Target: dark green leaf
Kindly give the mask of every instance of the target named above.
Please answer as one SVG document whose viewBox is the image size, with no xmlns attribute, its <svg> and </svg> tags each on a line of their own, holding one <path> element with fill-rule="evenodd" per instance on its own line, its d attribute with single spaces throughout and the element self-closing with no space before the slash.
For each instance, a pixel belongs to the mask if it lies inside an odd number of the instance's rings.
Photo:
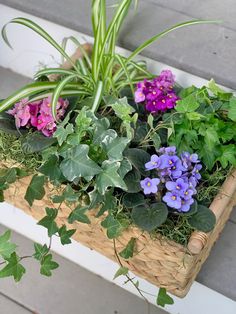
<svg viewBox="0 0 236 314">
<path fill-rule="evenodd" d="M 47 215 L 41 219 L 38 223 L 38 225 L 40 225 L 44 227 L 48 230 L 48 236 L 50 237 L 56 233 L 58 232 L 58 227 L 55 221 L 53 220 L 56 218 L 58 211 L 57 209 L 51 208 L 46 208 L 46 211 Z"/>
<path fill-rule="evenodd" d="M 64 179 L 63 178 L 61 171 L 58 164 L 58 157 L 55 155 L 51 155 L 49 158 L 38 170 L 40 172 L 49 178 L 50 181 L 55 182 L 59 182 Z"/>
<path fill-rule="evenodd" d="M 125 183 L 127 187 L 127 192 L 130 193 L 136 193 L 142 190 L 140 183 L 141 177 L 140 173 L 135 168 L 127 174 L 124 179 Z"/>
<path fill-rule="evenodd" d="M 40 200 L 44 197 L 45 193 L 44 185 L 45 181 L 45 177 L 43 176 L 34 175 L 27 189 L 25 196 L 25 198 L 31 207 L 33 204 L 34 200 Z"/>
<path fill-rule="evenodd" d="M 89 147 L 88 145 L 78 145 L 77 146 L 67 150 L 64 157 L 65 159 L 61 162 L 60 167 L 61 170 L 64 176 L 70 181 L 72 181 L 78 177 L 88 177 L 93 176 L 101 172 L 101 168 L 92 160 L 88 157 Z"/>
<path fill-rule="evenodd" d="M 214 227 L 216 222 L 216 218 L 214 214 L 211 210 L 206 207 L 202 205 L 198 205 L 198 209 L 197 213 L 189 217 L 188 221 L 191 226 L 196 229 L 200 231 L 206 232 L 210 232 Z"/>
<path fill-rule="evenodd" d="M 145 168 L 145 162 L 146 164 L 149 160 L 150 162 L 150 156 L 148 153 L 141 149 L 134 148 L 130 148 L 126 150 L 124 154 L 131 163 L 142 175 L 146 176 L 147 174 L 147 172 Z"/>
<path fill-rule="evenodd" d="M 71 239 L 70 239 L 72 236 L 76 231 L 76 229 L 73 229 L 67 230 L 66 225 L 63 225 L 58 231 L 60 237 L 61 243 L 62 245 L 69 244 L 71 243 Z"/>
<path fill-rule="evenodd" d="M 88 207 L 83 207 L 80 205 L 78 205 L 70 214 L 68 218 L 68 221 L 71 225 L 74 221 L 78 221 L 83 223 L 90 224 L 90 220 L 89 219 L 85 213 L 88 209 Z"/>
<path fill-rule="evenodd" d="M 117 271 L 115 275 L 114 276 L 113 280 L 119 277 L 120 276 L 124 275 L 124 276 L 128 274 L 129 270 L 127 267 L 120 267 Z"/>
<path fill-rule="evenodd" d="M 125 248 L 119 253 L 120 256 L 125 259 L 128 259 L 133 257 L 135 246 L 136 240 L 137 239 L 132 237 Z"/>
<path fill-rule="evenodd" d="M 13 243 L 9 242 L 11 234 L 11 231 L 9 230 L 8 229 L 5 233 L 0 236 L 0 256 L 1 256 L 5 259 L 9 258 L 11 255 L 15 250 L 17 246 Z"/>
<path fill-rule="evenodd" d="M 61 203 L 65 201 L 70 202 L 68 203 L 73 203 L 77 201 L 78 201 L 79 194 L 68 184 L 65 189 L 61 195 L 56 195 L 52 197 L 53 204 L 54 203 Z"/>
<path fill-rule="evenodd" d="M 145 203 L 145 199 L 143 195 L 144 194 L 136 193 L 128 193 L 124 195 L 123 200 L 123 205 L 128 208 L 132 208 L 136 206 L 143 205 Z"/>
<path fill-rule="evenodd" d="M 15 252 L 11 254 L 11 255 L 7 260 L 8 263 L 7 264 L 4 268 L 0 270 L 0 278 L 9 277 L 9 276 L 13 276 L 15 281 L 17 282 L 21 279 L 23 275 L 26 271 L 24 267 L 19 263 L 20 258 L 17 256 Z"/>
<path fill-rule="evenodd" d="M 103 227 L 107 229 L 107 235 L 109 239 L 113 239 L 118 237 L 123 229 L 123 228 L 120 222 L 111 215 L 108 215 L 102 223 L 101 222 L 102 227 Z"/>
<path fill-rule="evenodd" d="M 42 260 L 45 255 L 49 252 L 49 250 L 46 244 L 45 244 L 42 246 L 41 244 L 35 243 L 34 244 L 35 253 L 33 255 L 34 258 L 40 261 Z"/>
<path fill-rule="evenodd" d="M 37 132 L 33 132 L 35 133 L 30 133 L 26 136 L 21 138 L 21 140 L 22 150 L 27 154 L 31 154 L 36 152 L 40 152 L 52 145 L 56 142 L 56 139 L 54 138 L 46 137 L 41 133 Z"/>
<path fill-rule="evenodd" d="M 147 205 L 142 205 L 135 207 L 132 211 L 132 218 L 135 224 L 144 230 L 149 231 L 149 232 L 160 226 L 166 221 L 168 213 L 168 209 L 164 203 L 154 203 L 149 206 Z"/>
<path fill-rule="evenodd" d="M 100 217 L 102 215 L 107 211 L 110 212 L 114 209 L 115 209 L 116 205 L 116 199 L 113 195 L 113 191 L 112 189 L 104 195 L 101 208 L 100 209 L 96 216 L 96 217 Z"/>
<path fill-rule="evenodd" d="M 164 305 L 169 305 L 174 304 L 174 300 L 166 293 L 166 289 L 164 288 L 160 288 L 159 291 L 156 302 L 157 302 L 157 305 L 164 307 L 166 306 Z"/>
<path fill-rule="evenodd" d="M 44 257 L 41 261 L 41 265 L 40 272 L 41 274 L 46 276 L 50 276 L 52 275 L 51 270 L 53 270 L 59 267 L 59 266 L 56 262 L 52 260 L 52 254 L 49 254 L 45 256 Z"/>
</svg>

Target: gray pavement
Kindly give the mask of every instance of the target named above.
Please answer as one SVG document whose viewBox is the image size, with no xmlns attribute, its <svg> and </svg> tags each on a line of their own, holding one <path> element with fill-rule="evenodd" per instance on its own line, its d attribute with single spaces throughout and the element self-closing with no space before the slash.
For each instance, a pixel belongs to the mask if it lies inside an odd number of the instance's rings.
<svg viewBox="0 0 236 314">
<path fill-rule="evenodd" d="M 158 33 L 176 23 L 198 18 L 205 19 L 219 19 L 223 22 L 219 25 L 198 25 L 175 31 L 151 46 L 145 50 L 144 55 L 186 71 L 193 74 L 209 79 L 213 77 L 220 84 L 236 89 L 236 64 L 235 60 L 236 50 L 236 21 L 235 17 L 236 13 L 236 5 L 235 0 L 226 0 L 222 1 L 216 0 L 178 0 L 139 0 L 139 7 L 137 13 L 131 12 L 131 13 L 120 37 L 119 45 L 132 50 L 149 37 Z M 35 0 L 0 0 L 0 3 L 5 4 L 43 18 L 82 32 L 91 35 L 90 8 L 91 1 L 79 0 L 67 0 L 65 6 L 65 2 L 61 0 L 43 0 L 39 1 Z M 108 0 L 108 3 L 112 3 L 116 0 Z"/>
</svg>

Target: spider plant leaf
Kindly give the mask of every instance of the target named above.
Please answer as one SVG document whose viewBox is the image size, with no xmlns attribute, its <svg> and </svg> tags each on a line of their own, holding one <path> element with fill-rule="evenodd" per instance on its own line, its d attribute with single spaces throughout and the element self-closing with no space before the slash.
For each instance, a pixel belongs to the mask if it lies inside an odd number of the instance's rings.
<svg viewBox="0 0 236 314">
<path fill-rule="evenodd" d="M 177 29 L 188 26 L 192 25 L 201 24 L 206 24 L 221 23 L 221 21 L 213 20 L 192 20 L 190 21 L 184 22 L 177 24 L 158 34 L 147 40 L 131 53 L 131 54 L 127 59 L 126 63 L 127 63 L 133 59 L 133 58 L 139 54 L 147 47 L 157 40 L 163 37 L 169 33 Z"/>
<path fill-rule="evenodd" d="M 11 21 L 4 25 L 4 26 L 2 29 L 2 36 L 7 45 L 12 48 L 12 47 L 8 39 L 6 32 L 6 28 L 8 24 L 18 24 L 23 25 L 29 28 L 38 34 L 54 47 L 56 49 L 60 52 L 60 54 L 64 56 L 66 60 L 68 60 L 74 67 L 75 65 L 73 61 L 66 53 L 58 43 L 47 33 L 44 29 L 34 22 L 28 19 L 20 17 L 19 17 L 11 20 Z"/>
<path fill-rule="evenodd" d="M 53 92 L 51 104 L 53 118 L 57 121 L 57 117 L 56 116 L 57 112 L 57 108 L 56 108 L 58 101 L 59 98 L 63 90 L 68 83 L 77 77 L 77 75 L 75 74 L 68 76 L 59 82 Z"/>
<path fill-rule="evenodd" d="M 68 70 L 60 68 L 46 68 L 41 70 L 40 70 L 34 75 L 34 79 L 38 79 L 39 77 L 46 76 L 54 74 L 63 75 L 71 75 L 77 73 L 71 70 Z"/>
<path fill-rule="evenodd" d="M 97 110 L 97 107 L 98 109 L 100 103 L 103 96 L 103 82 L 101 81 L 99 81 L 97 85 L 93 102 L 92 110 L 91 110 L 94 114 Z"/>
<path fill-rule="evenodd" d="M 18 90 L 0 103 L 0 112 L 2 112 L 8 109 L 17 102 L 24 98 L 26 98 L 39 93 L 47 91 L 51 91 L 57 86 L 57 82 L 35 82 L 37 83 L 33 83 L 29 84 Z M 71 84 L 66 88 L 76 88 L 78 84 Z"/>
</svg>

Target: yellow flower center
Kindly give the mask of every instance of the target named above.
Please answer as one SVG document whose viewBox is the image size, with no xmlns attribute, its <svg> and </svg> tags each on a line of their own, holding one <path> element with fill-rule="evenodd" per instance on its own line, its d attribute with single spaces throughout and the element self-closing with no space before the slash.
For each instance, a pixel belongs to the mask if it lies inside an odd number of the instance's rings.
<svg viewBox="0 0 236 314">
<path fill-rule="evenodd" d="M 178 185 L 177 184 L 176 189 L 180 190 L 180 186 Z"/>
<path fill-rule="evenodd" d="M 173 199 L 171 200 L 176 200 L 176 196 L 173 195 L 171 198 Z"/>
<path fill-rule="evenodd" d="M 173 164 L 173 163 L 170 159 L 169 162 L 170 165 Z"/>
<path fill-rule="evenodd" d="M 149 183 L 148 181 L 147 186 L 150 187 L 151 185 L 150 181 Z"/>
<path fill-rule="evenodd" d="M 166 102 L 165 99 L 162 99 L 162 103 L 165 103 Z"/>
</svg>

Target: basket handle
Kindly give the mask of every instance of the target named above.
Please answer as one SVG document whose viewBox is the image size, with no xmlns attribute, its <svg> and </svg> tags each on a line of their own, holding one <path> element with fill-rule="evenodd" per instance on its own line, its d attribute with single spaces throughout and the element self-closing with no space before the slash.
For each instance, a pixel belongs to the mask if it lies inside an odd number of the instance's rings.
<svg viewBox="0 0 236 314">
<path fill-rule="evenodd" d="M 228 204 L 232 199 L 235 199 L 235 203 L 236 203 L 236 199 L 234 196 L 235 191 L 236 193 L 236 170 L 234 169 L 224 182 L 220 191 L 214 199 L 210 206 L 210 208 L 214 213 L 216 217 L 216 224 L 215 229 L 219 222 L 224 210 Z M 211 233 L 207 233 L 196 231 L 194 231 L 191 236 L 188 243 L 188 250 L 193 254 L 199 254 L 206 244 Z"/>
</svg>

